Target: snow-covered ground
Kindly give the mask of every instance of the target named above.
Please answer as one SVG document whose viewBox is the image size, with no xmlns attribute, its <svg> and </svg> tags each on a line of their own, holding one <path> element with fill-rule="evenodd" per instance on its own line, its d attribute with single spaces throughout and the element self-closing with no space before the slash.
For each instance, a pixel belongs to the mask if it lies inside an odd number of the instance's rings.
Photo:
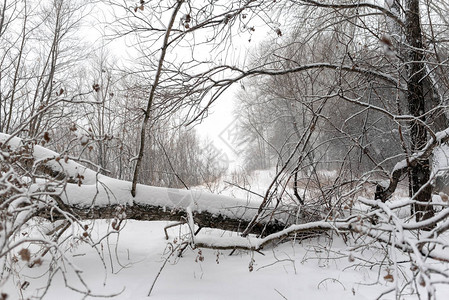
<svg viewBox="0 0 449 300">
<path fill-rule="evenodd" d="M 230 256 L 231 251 L 187 248 L 180 259 L 174 254 L 163 269 L 154 286 L 150 299 L 322 299 L 334 297 L 340 299 L 373 299 L 393 285 L 384 280 L 387 271 L 362 267 L 372 258 L 374 263 L 378 258 L 372 253 L 359 259 L 355 256 L 354 261 L 350 261 L 338 252 L 347 254 L 347 247 L 338 237 L 334 237 L 332 245 L 325 238 L 314 238 L 301 243 L 287 242 L 259 253 L 237 251 Z M 81 276 L 94 294 L 105 296 L 120 293 L 115 299 L 146 299 L 152 284 L 169 254 L 167 243 L 174 245 L 180 244 L 180 228 L 171 228 L 170 239 L 166 242 L 163 228 L 170 223 L 164 222 L 149 222 L 129 221 L 119 234 L 112 234 L 98 245 L 98 253 L 86 244 L 74 245 L 65 253 L 82 272 Z M 25 298 L 31 297 L 46 285 L 45 276 L 38 278 L 46 268 L 45 262 L 42 266 L 31 269 L 25 266 L 20 270 L 17 285 L 22 285 L 26 281 L 32 283 L 22 292 Z M 44 299 L 83 299 L 84 296 L 67 288 L 60 270 L 54 278 Z M 111 228 L 107 221 L 97 221 L 92 237 L 100 235 Z M 10 295 L 10 299 L 20 299 L 19 288 L 11 283 L 3 291 Z M 69 283 L 78 288 L 83 289 L 68 265 L 66 268 Z M 201 234 L 210 235 L 221 234 L 216 230 L 206 230 Z"/>
</svg>

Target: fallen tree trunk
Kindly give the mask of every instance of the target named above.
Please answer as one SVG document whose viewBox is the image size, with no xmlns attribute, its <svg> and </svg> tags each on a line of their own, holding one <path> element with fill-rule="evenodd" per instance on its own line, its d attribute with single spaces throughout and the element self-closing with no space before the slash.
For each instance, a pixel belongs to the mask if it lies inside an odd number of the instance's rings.
<svg viewBox="0 0 449 300">
<path fill-rule="evenodd" d="M 66 206 L 71 215 L 80 220 L 99 219 L 115 219 L 119 220 L 130 219 L 142 221 L 176 221 L 187 222 L 187 214 L 185 210 L 177 208 L 168 210 L 164 207 L 145 204 L 133 203 L 134 204 L 124 206 L 115 204 L 103 206 L 79 207 L 76 205 Z M 193 217 L 195 224 L 202 228 L 213 228 L 237 232 L 243 232 L 249 224 L 249 220 L 228 217 L 221 214 L 214 214 L 207 211 L 195 211 Z M 252 229 L 251 233 L 259 235 L 267 235 L 281 231 L 285 228 L 286 225 L 276 220 L 265 223 L 258 223 Z M 63 214 L 56 212 L 50 208 L 45 208 L 37 212 L 36 216 L 42 217 L 49 220 L 57 220 L 66 218 Z"/>
<path fill-rule="evenodd" d="M 160 220 L 177 221 L 186 221 L 186 209 L 192 210 L 195 223 L 199 226 L 241 232 L 247 227 L 259 208 L 261 200 L 257 199 L 244 200 L 226 196 L 213 194 L 200 190 L 184 190 L 141 185 L 137 185 L 135 197 L 131 196 L 132 182 L 115 179 L 96 172 L 76 162 L 65 155 L 61 155 L 45 148 L 5 134 L 0 134 L 0 143 L 7 141 L 7 145 L 0 145 L 3 150 L 7 148 L 24 157 L 16 161 L 31 174 L 35 177 L 29 188 L 32 193 L 49 196 L 54 200 L 52 205 L 43 205 L 36 211 L 36 215 L 51 220 L 65 219 L 69 215 L 75 219 L 130 219 L 152 221 Z M 261 234 L 270 234 L 284 229 L 287 224 L 288 214 L 278 214 L 268 208 L 264 218 L 253 227 L 250 233 Z"/>
</svg>

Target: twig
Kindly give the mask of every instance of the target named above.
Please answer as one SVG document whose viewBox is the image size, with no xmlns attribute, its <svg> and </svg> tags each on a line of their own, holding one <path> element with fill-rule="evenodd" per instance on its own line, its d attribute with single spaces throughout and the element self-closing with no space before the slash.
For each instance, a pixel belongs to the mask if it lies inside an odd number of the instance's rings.
<svg viewBox="0 0 449 300">
<path fill-rule="evenodd" d="M 179 247 L 179 245 L 175 248 L 170 244 L 169 244 L 171 248 L 172 249 L 170 253 L 166 258 L 162 265 L 151 286 L 150 290 L 148 294 L 148 296 L 149 298 L 151 294 L 156 282 L 158 279 L 167 262 L 168 262 L 171 257 Z"/>
<path fill-rule="evenodd" d="M 167 229 L 178 226 L 185 224 L 185 222 L 178 222 L 170 225 L 166 225 L 168 226 L 164 227 L 164 229 L 166 240 L 170 239 L 169 238 L 168 234 Z"/>
<path fill-rule="evenodd" d="M 275 288 L 273 289 L 283 298 L 287 300 L 289 300 Z"/>
</svg>

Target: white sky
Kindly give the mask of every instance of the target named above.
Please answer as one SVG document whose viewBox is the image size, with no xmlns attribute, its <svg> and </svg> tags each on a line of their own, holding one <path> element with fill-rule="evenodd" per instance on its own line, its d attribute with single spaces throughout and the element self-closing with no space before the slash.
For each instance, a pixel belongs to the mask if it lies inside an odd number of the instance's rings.
<svg viewBox="0 0 449 300">
<path fill-rule="evenodd" d="M 207 118 L 203 119 L 202 123 L 194 126 L 202 139 L 213 143 L 213 147 L 229 160 L 230 164 L 230 170 L 236 169 L 242 164 L 238 159 L 238 154 L 232 142 L 232 136 L 229 136 L 229 130 L 235 129 L 233 111 L 234 107 L 235 95 L 240 86 L 236 84 L 227 90 L 211 107 Z M 233 37 L 233 43 L 227 55 L 232 58 L 231 61 L 244 62 L 248 52 L 262 41 L 274 35 L 272 30 L 260 22 L 254 21 L 253 26 L 257 29 L 250 34 L 244 33 Z M 121 39 L 108 44 L 107 48 L 118 58 L 123 57 L 126 59 L 135 50 L 127 48 L 126 44 Z M 99 30 L 94 30 L 90 27 L 85 35 L 88 40 L 96 44 L 100 47 L 102 42 L 101 33 L 105 25 L 101 25 Z M 89 16 L 88 18 L 92 24 L 98 22 L 97 18 L 105 20 L 112 18 L 107 15 L 107 9 L 103 9 L 101 5 L 95 7 L 93 16 Z M 210 55 L 206 46 L 203 50 L 206 57 Z M 174 55 L 181 57 L 186 56 L 181 52 Z M 194 51 L 202 51 L 198 46 Z M 202 54 L 195 53 L 195 57 Z M 95 15 L 97 10 L 100 15 Z M 179 51 L 185 51 L 184 48 Z M 173 55 L 173 52 L 167 55 Z M 181 18 L 181 14 L 177 17 Z"/>
</svg>

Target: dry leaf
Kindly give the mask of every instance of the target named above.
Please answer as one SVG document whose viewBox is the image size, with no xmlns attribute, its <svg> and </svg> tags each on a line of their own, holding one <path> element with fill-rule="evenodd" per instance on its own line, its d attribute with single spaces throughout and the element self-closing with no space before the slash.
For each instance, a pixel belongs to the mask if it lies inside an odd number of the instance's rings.
<svg viewBox="0 0 449 300">
<path fill-rule="evenodd" d="M 19 254 L 22 260 L 26 261 L 30 261 L 31 255 L 29 250 L 24 248 L 23 248 L 19 251 L 18 255 Z"/>
</svg>

